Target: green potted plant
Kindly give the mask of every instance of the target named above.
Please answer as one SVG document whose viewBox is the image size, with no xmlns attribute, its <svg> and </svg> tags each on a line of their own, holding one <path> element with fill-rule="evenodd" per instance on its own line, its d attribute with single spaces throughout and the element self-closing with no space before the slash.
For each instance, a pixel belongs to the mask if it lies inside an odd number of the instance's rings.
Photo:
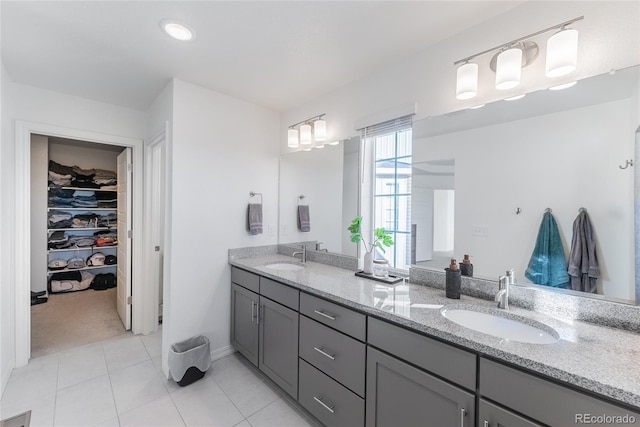
<svg viewBox="0 0 640 427">
<path fill-rule="evenodd" d="M 394 243 L 391 237 L 383 227 L 377 228 L 374 231 L 374 239 L 370 245 L 367 244 L 361 231 L 362 217 L 358 216 L 353 219 L 351 224 L 348 228 L 348 230 L 351 234 L 351 241 L 355 243 L 362 243 L 364 247 L 365 251 L 364 257 L 363 272 L 367 274 L 373 274 L 373 251 L 377 246 L 384 254 L 385 250 L 385 247 L 391 247 Z"/>
</svg>

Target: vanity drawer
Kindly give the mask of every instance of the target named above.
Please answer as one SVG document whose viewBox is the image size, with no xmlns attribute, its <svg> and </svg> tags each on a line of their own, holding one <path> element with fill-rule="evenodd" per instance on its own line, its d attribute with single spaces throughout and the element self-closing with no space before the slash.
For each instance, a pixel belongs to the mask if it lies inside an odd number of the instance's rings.
<svg viewBox="0 0 640 427">
<path fill-rule="evenodd" d="M 300 312 L 311 318 L 364 342 L 366 338 L 366 316 L 362 314 L 325 300 L 305 293 L 301 293 L 300 298 Z"/>
<path fill-rule="evenodd" d="M 364 396 L 365 386 L 365 367 L 366 345 L 304 316 L 300 315 L 299 356 L 360 396 Z"/>
<path fill-rule="evenodd" d="M 303 360 L 299 358 L 299 376 L 300 382 L 298 402 L 326 426 L 347 427 L 363 426 L 365 409 L 364 400 Z"/>
<path fill-rule="evenodd" d="M 476 390 L 476 355 L 466 351 L 377 319 L 370 317 L 368 329 L 368 343 L 393 355 L 448 380 L 471 390 Z"/>
<path fill-rule="evenodd" d="M 236 284 L 248 289 L 256 293 L 259 293 L 259 276 L 236 267 L 231 267 L 231 281 Z"/>
<path fill-rule="evenodd" d="M 552 382 L 490 360 L 480 358 L 480 371 L 479 390 L 481 395 L 545 424 L 556 426 L 566 426 L 578 424 L 576 416 L 583 414 L 615 416 L 633 416 L 640 425 L 640 413 L 633 412 Z M 588 423 L 594 425 L 606 425 L 598 424 Z"/>
<path fill-rule="evenodd" d="M 298 290 L 264 277 L 260 277 L 260 294 L 298 312 L 299 304 L 299 292 Z"/>
</svg>

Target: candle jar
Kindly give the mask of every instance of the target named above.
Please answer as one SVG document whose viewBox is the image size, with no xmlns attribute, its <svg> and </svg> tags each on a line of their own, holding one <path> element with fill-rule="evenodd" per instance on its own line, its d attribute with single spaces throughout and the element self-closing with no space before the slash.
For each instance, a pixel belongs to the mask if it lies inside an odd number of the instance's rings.
<svg viewBox="0 0 640 427">
<path fill-rule="evenodd" d="M 374 260 L 373 263 L 373 272 L 374 276 L 383 278 L 387 278 L 389 275 L 389 268 L 388 261 L 383 259 L 381 260 Z"/>
</svg>

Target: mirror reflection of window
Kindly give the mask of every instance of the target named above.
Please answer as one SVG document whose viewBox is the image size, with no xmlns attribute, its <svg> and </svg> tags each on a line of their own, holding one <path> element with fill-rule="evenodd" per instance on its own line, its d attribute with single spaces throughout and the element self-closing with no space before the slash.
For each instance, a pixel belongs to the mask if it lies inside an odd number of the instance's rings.
<svg viewBox="0 0 640 427">
<path fill-rule="evenodd" d="M 391 132 L 375 136 L 369 139 L 374 142 L 374 204 L 373 208 L 374 228 L 384 227 L 394 240 L 394 245 L 388 248 L 383 252 L 377 249 L 375 258 L 388 260 L 390 267 L 400 269 L 408 269 L 411 263 L 411 221 L 412 133 L 410 121 L 407 126 L 395 129 Z"/>
</svg>

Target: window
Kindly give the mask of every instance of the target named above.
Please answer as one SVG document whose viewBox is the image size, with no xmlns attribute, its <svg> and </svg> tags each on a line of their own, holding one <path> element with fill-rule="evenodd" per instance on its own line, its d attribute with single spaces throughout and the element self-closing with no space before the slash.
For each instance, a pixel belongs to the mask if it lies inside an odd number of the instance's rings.
<svg viewBox="0 0 640 427">
<path fill-rule="evenodd" d="M 374 228 L 384 227 L 390 233 L 395 244 L 390 248 L 385 248 L 385 253 L 377 249 L 375 258 L 384 258 L 388 260 L 391 267 L 401 269 L 408 269 L 411 261 L 411 206 L 412 140 L 411 117 L 403 118 L 365 129 L 365 136 L 368 141 L 373 141 L 374 162 L 373 173 L 373 222 Z"/>
</svg>

